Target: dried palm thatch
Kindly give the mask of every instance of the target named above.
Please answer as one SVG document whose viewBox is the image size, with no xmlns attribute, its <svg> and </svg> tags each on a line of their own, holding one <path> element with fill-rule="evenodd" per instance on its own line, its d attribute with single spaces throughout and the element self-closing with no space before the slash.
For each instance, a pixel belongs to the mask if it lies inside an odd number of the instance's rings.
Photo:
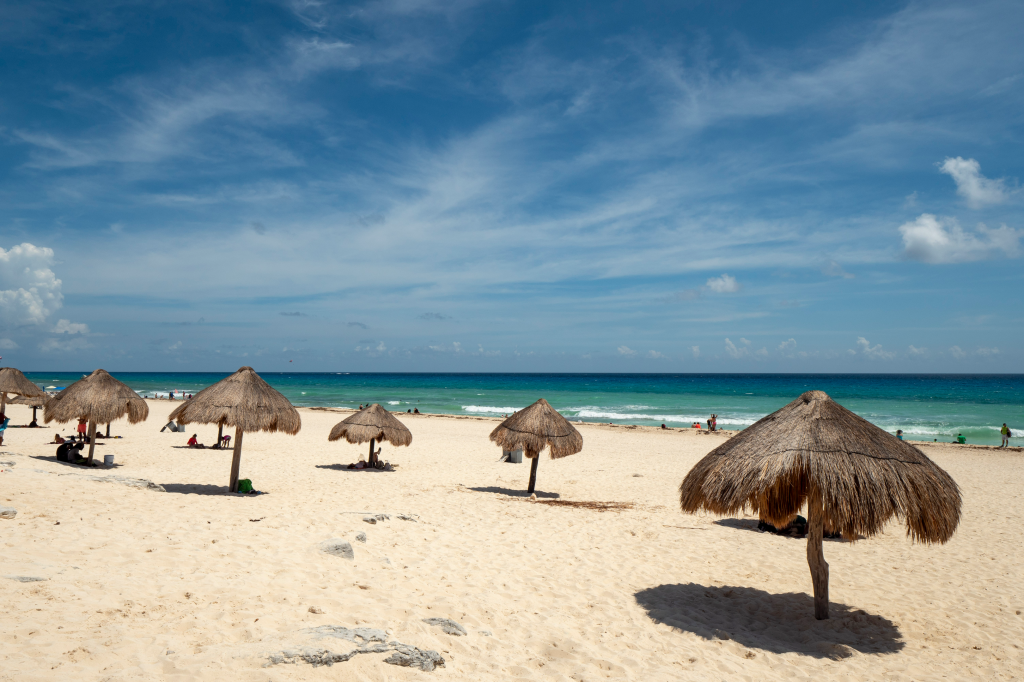
<svg viewBox="0 0 1024 682">
<path fill-rule="evenodd" d="M 13 404 L 24 405 L 38 408 L 43 407 L 49 398 L 45 395 L 31 397 L 21 396 L 17 396 L 8 400 L 8 404 Z"/>
<path fill-rule="evenodd" d="M 297 434 L 301 427 L 301 416 L 287 398 L 264 381 L 251 367 L 245 366 L 219 382 L 202 390 L 173 410 L 168 419 L 183 425 L 193 423 L 234 426 L 236 430 L 229 488 L 232 493 L 237 491 L 243 433 L 260 431 L 273 432 L 282 431 L 290 435 Z"/>
<path fill-rule="evenodd" d="M 386 440 L 394 446 L 409 446 L 412 441 L 412 435 L 408 428 L 388 411 L 378 404 L 373 404 L 354 413 L 334 426 L 327 439 L 332 442 L 343 438 L 353 445 L 369 441 L 370 454 L 368 461 L 372 466 L 377 458 L 374 449 L 376 443 Z"/>
<path fill-rule="evenodd" d="M 21 371 L 15 368 L 5 367 L 0 369 L 0 393 L 31 397 L 45 396 L 45 392 L 32 382 L 27 379 Z"/>
<path fill-rule="evenodd" d="M 7 404 L 16 404 L 30 406 L 32 409 L 32 422 L 36 422 L 37 414 L 38 409 L 45 406 L 45 402 L 50 398 L 44 394 L 30 397 L 22 396 L 17 396 L 9 400 Z M 0 408 L 0 412 L 4 412 L 2 408 Z"/>
<path fill-rule="evenodd" d="M 534 492 L 539 454 L 547 445 L 552 459 L 562 458 L 579 452 L 583 446 L 582 435 L 544 399 L 540 399 L 526 408 L 517 412 L 500 424 L 490 435 L 490 440 L 506 450 L 524 449 L 525 456 L 532 459 L 530 480 L 528 492 Z"/>
<path fill-rule="evenodd" d="M 0 368 L 0 414 L 4 414 L 7 401 L 8 394 L 26 397 L 41 397 L 45 398 L 46 394 L 35 384 L 27 379 L 20 370 L 13 368 L 6 368 Z"/>
<path fill-rule="evenodd" d="M 114 378 L 103 369 L 97 369 L 92 374 L 77 381 L 47 401 L 44 407 L 44 422 L 48 423 L 52 421 L 63 423 L 74 420 L 84 420 L 89 422 L 89 462 L 93 457 L 95 442 L 95 429 L 97 423 L 109 423 L 127 415 L 130 424 L 142 422 L 148 417 L 149 408 L 144 399 L 126 385 Z"/>
<path fill-rule="evenodd" d="M 913 446 L 892 436 L 831 400 L 823 391 L 809 391 L 788 405 L 748 427 L 709 453 L 688 473 L 680 487 L 681 509 L 689 514 L 702 510 L 729 515 L 747 507 L 774 525 L 784 527 L 807 502 L 808 508 L 808 557 L 814 586 L 816 618 L 828 618 L 828 564 L 824 561 L 821 542 L 825 526 L 850 540 L 879 533 L 894 515 L 904 520 L 908 535 L 916 541 L 944 543 L 951 538 L 960 520 L 961 493 L 952 478 Z"/>
</svg>

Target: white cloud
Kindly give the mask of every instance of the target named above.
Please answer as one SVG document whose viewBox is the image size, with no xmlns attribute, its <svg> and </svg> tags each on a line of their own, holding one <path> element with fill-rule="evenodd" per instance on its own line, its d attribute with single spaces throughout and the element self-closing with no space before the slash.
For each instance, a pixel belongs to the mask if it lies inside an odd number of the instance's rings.
<svg viewBox="0 0 1024 682">
<path fill-rule="evenodd" d="M 659 352 L 651 350 L 647 353 L 647 357 L 653 359 L 661 359 L 666 357 L 665 355 Z"/>
<path fill-rule="evenodd" d="M 56 324 L 52 330 L 53 333 L 61 333 L 74 334 L 78 333 L 85 334 L 89 333 L 88 325 L 84 323 L 73 323 L 66 319 L 60 319 Z"/>
<path fill-rule="evenodd" d="M 618 347 L 618 353 L 625 356 L 631 356 L 636 355 L 637 351 L 631 349 L 627 346 L 623 345 L 623 346 Z"/>
<path fill-rule="evenodd" d="M 738 347 L 727 337 L 725 340 L 725 347 L 727 354 L 734 358 L 738 358 L 751 355 L 749 347 L 742 346 Z M 741 342 L 746 340 L 741 339 Z"/>
<path fill-rule="evenodd" d="M 940 167 L 940 171 L 951 176 L 957 185 L 957 193 L 964 197 L 972 208 L 979 208 L 987 205 L 1001 203 L 1006 200 L 1008 194 L 1005 188 L 1005 183 L 1003 179 L 992 180 L 984 177 L 980 171 L 980 165 L 975 159 L 946 158 Z"/>
<path fill-rule="evenodd" d="M 713 277 L 708 279 L 706 283 L 706 288 L 716 293 L 733 293 L 739 291 L 741 287 L 735 278 L 727 274 L 724 274 L 719 277 Z"/>
<path fill-rule="evenodd" d="M 834 260 L 829 260 L 821 269 L 822 273 L 828 276 L 849 279 L 856 277 L 853 274 L 846 272 L 838 262 Z"/>
<path fill-rule="evenodd" d="M 881 344 L 876 344 L 875 346 L 871 346 L 868 340 L 863 337 L 858 337 L 857 343 L 860 348 L 860 352 L 866 357 L 873 359 L 879 359 L 888 360 L 892 359 L 896 356 L 896 352 L 884 351 Z"/>
<path fill-rule="evenodd" d="M 954 345 L 949 350 L 951 355 L 955 358 L 959 359 L 965 357 L 966 353 L 958 346 Z"/>
<path fill-rule="evenodd" d="M 700 355 L 700 350 L 699 346 L 695 345 L 691 347 L 692 354 L 694 358 L 698 358 Z"/>
<path fill-rule="evenodd" d="M 918 348 L 913 345 L 909 345 L 908 352 L 913 356 L 919 356 L 926 355 L 928 350 L 927 348 Z"/>
<path fill-rule="evenodd" d="M 917 191 L 915 191 L 905 197 L 903 207 L 906 208 L 912 208 L 916 206 L 918 201 L 918 195 Z"/>
<path fill-rule="evenodd" d="M 61 307 L 63 300 L 61 289 L 61 280 L 57 279 L 51 269 L 54 257 L 52 249 L 35 246 L 29 243 L 24 243 L 7 250 L 0 248 L 0 323 L 13 326 L 44 324 L 48 316 Z"/>
<path fill-rule="evenodd" d="M 992 348 L 986 348 L 982 347 L 977 349 L 976 353 L 981 356 L 985 357 L 989 357 L 997 355 L 1000 353 L 999 349 L 994 347 Z"/>
<path fill-rule="evenodd" d="M 1016 257 L 1019 253 L 1019 242 L 1022 232 L 1003 225 L 997 229 L 991 229 L 980 223 L 976 232 L 964 231 L 954 218 L 941 218 L 926 213 L 900 227 L 905 249 L 904 253 L 909 258 L 929 263 L 946 263 L 979 260 L 1002 257 Z"/>
<path fill-rule="evenodd" d="M 11 339 L 5 338 L 0 338 L 0 349 L 5 350 L 11 350 L 16 349 L 19 347 L 17 343 Z"/>
<path fill-rule="evenodd" d="M 750 346 L 752 342 L 750 340 L 741 337 L 740 340 L 744 345 Z"/>
<path fill-rule="evenodd" d="M 763 358 L 768 356 L 768 352 L 766 348 L 767 347 L 762 347 L 762 348 L 754 352 L 755 357 Z"/>
<path fill-rule="evenodd" d="M 791 350 L 795 349 L 797 344 L 794 338 L 789 339 L 784 341 L 779 344 L 778 350 L 783 351 Z"/>
<path fill-rule="evenodd" d="M 78 336 L 76 337 L 71 337 L 66 340 L 59 338 L 49 338 L 44 340 L 40 345 L 40 350 L 45 353 L 54 352 L 71 352 L 91 347 L 91 344 L 83 337 Z"/>
<path fill-rule="evenodd" d="M 168 350 L 176 350 L 181 348 L 182 347 L 182 343 L 180 340 L 168 347 Z"/>
</svg>

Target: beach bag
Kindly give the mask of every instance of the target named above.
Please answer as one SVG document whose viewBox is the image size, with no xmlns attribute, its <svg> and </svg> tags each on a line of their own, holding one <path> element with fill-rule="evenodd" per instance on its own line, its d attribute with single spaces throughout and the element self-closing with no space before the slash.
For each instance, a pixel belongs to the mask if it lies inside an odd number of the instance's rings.
<svg viewBox="0 0 1024 682">
<path fill-rule="evenodd" d="M 249 493 L 253 492 L 252 484 L 250 479 L 240 479 L 238 482 L 238 493 Z"/>
</svg>

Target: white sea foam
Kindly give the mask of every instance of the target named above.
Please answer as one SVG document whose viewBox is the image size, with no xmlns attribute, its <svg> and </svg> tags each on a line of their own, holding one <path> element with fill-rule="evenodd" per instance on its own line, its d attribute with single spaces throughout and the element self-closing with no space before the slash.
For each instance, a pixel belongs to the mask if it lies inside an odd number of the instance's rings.
<svg viewBox="0 0 1024 682">
<path fill-rule="evenodd" d="M 510 414 L 524 408 L 510 407 L 497 407 L 485 406 L 467 405 L 462 407 L 463 411 L 484 414 Z"/>
<path fill-rule="evenodd" d="M 401 404 L 401 401 L 388 401 L 388 404 L 391 405 L 397 405 Z"/>
<path fill-rule="evenodd" d="M 603 419 L 628 421 L 635 420 L 654 421 L 691 424 L 695 422 L 706 423 L 707 416 L 636 413 L 630 413 L 616 412 L 584 407 L 585 408 L 570 408 L 564 412 L 569 416 L 574 416 L 585 419 Z M 726 418 L 718 417 L 718 424 L 723 426 L 727 425 L 748 426 L 755 422 L 757 418 Z M 570 415 L 571 411 L 577 414 Z"/>
</svg>

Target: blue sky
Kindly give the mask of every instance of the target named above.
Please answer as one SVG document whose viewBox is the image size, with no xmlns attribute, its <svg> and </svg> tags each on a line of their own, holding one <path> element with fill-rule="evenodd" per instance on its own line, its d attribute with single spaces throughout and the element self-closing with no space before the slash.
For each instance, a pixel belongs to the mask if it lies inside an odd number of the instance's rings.
<svg viewBox="0 0 1024 682">
<path fill-rule="evenodd" d="M 4 362 L 28 370 L 231 370 L 248 363 L 264 371 L 1021 372 L 1023 193 L 1020 186 L 1024 113 L 1024 5 L 1018 2 L 938 3 L 799 2 L 541 3 L 410 0 L 340 3 L 301 0 L 263 3 L 4 3 L 0 8 L 0 350 Z"/>
</svg>

